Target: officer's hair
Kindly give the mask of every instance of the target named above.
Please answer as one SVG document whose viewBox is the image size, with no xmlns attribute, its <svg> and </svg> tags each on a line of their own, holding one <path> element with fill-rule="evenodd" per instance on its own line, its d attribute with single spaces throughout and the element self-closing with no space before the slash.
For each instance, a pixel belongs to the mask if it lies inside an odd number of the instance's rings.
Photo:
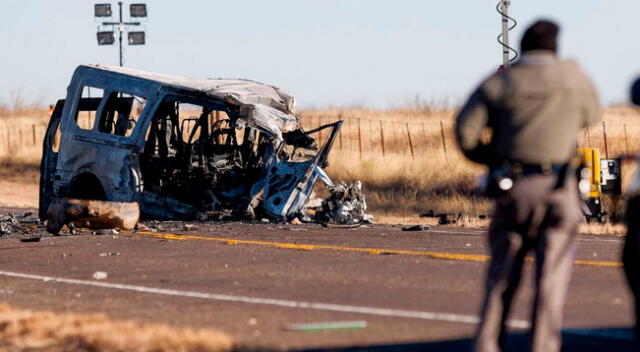
<svg viewBox="0 0 640 352">
<path fill-rule="evenodd" d="M 521 51 L 525 52 L 533 50 L 549 50 L 557 53 L 557 37 L 560 29 L 557 24 L 549 20 L 538 20 L 526 30 L 521 41 Z"/>
</svg>

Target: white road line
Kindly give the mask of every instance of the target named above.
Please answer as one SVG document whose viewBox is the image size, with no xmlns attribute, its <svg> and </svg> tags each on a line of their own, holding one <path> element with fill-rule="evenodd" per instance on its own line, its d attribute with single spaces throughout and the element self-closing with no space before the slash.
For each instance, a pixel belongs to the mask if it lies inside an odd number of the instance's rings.
<svg viewBox="0 0 640 352">
<path fill-rule="evenodd" d="M 49 282 L 89 286 L 147 293 L 222 301 L 277 306 L 291 308 L 308 309 L 349 313 L 356 313 L 389 317 L 408 318 L 439 321 L 472 324 L 477 324 L 480 320 L 476 316 L 446 313 L 441 313 L 422 311 L 403 310 L 384 308 L 323 303 L 298 301 L 278 299 L 216 294 L 149 287 L 96 281 L 72 279 L 12 272 L 0 271 L 1 276 L 11 277 Z M 509 320 L 506 325 L 518 329 L 527 329 L 530 325 L 527 321 L 519 320 Z"/>
</svg>

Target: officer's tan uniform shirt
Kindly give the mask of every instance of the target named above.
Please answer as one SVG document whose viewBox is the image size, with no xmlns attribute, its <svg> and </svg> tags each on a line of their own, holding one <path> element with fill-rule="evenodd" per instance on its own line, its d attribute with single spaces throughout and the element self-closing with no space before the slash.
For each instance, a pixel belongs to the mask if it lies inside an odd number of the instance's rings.
<svg viewBox="0 0 640 352">
<path fill-rule="evenodd" d="M 540 164 L 547 163 L 562 164 L 568 162 L 575 153 L 577 137 L 581 129 L 597 122 L 601 115 L 596 91 L 588 78 L 576 62 L 560 60 L 550 51 L 531 51 L 523 56 L 519 62 L 504 72 L 493 75 L 480 85 L 458 115 L 456 125 L 456 139 L 466 156 L 477 162 L 491 165 L 501 163 L 505 160 L 531 164 Z M 493 134 L 490 145 L 486 146 L 480 142 L 485 127 L 490 127 Z"/>
</svg>

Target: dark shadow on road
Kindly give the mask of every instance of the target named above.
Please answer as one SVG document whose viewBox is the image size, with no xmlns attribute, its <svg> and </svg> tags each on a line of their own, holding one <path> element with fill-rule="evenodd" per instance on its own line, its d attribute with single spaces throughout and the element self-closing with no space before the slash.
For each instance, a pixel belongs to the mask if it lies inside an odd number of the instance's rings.
<svg viewBox="0 0 640 352">
<path fill-rule="evenodd" d="M 563 329 L 563 352 L 615 352 L 638 351 L 632 328 L 610 328 L 606 329 Z M 471 351 L 473 340 L 469 338 L 454 340 L 388 345 L 344 347 L 300 350 L 306 352 L 362 352 L 366 351 L 385 352 L 429 351 L 440 352 L 467 352 Z M 508 351 L 526 351 L 528 338 L 527 333 L 515 333 L 508 336 Z"/>
</svg>

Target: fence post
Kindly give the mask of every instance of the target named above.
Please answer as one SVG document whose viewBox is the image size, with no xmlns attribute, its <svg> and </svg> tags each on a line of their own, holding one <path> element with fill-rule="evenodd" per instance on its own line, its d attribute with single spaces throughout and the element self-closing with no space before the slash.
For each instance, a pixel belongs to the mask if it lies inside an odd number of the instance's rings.
<svg viewBox="0 0 640 352">
<path fill-rule="evenodd" d="M 358 136 L 359 154 L 361 160 L 362 158 L 362 146 L 361 129 L 361 125 L 360 118 L 358 118 L 357 121 L 358 132 Z"/>
<path fill-rule="evenodd" d="M 609 156 L 608 151 L 608 147 L 606 131 L 606 125 L 604 121 L 602 121 L 602 128 L 603 136 L 605 151 L 605 156 L 608 160 Z"/>
<path fill-rule="evenodd" d="M 349 146 L 349 150 L 352 151 L 353 151 L 353 117 L 351 117 L 346 121 L 348 121 L 347 125 L 348 127 L 347 128 L 349 132 L 347 139 Z"/>
<path fill-rule="evenodd" d="M 36 127 L 34 123 L 32 126 L 32 143 L 35 147 L 36 144 Z"/>
<path fill-rule="evenodd" d="M 445 136 L 443 122 L 444 121 L 440 120 L 440 125 L 442 141 L 443 149 L 445 157 L 446 159 L 447 155 L 447 152 Z"/>
<path fill-rule="evenodd" d="M 627 133 L 627 127 L 625 123 L 623 126 L 624 130 L 625 146 L 625 156 L 628 157 L 629 157 L 629 149 Z"/>
<path fill-rule="evenodd" d="M 426 130 L 424 121 L 423 123 L 422 121 L 421 125 L 424 138 L 425 147 L 425 151 L 427 151 L 429 146 L 428 143 L 428 136 Z"/>
<path fill-rule="evenodd" d="M 381 142 L 382 154 L 384 158 L 385 156 L 385 150 L 384 139 L 383 126 L 383 122 L 381 119 L 379 122 L 380 128 L 380 132 Z"/>
<path fill-rule="evenodd" d="M 588 126 L 586 131 L 587 137 L 588 147 L 591 148 L 592 148 L 590 136 L 590 127 Z"/>
<path fill-rule="evenodd" d="M 323 135 L 322 134 L 322 130 L 319 131 L 319 136 L 318 140 L 321 145 L 322 143 L 322 139 Z M 317 118 L 318 120 L 318 128 L 320 128 L 322 124 L 321 121 L 321 117 L 319 114 Z"/>
<path fill-rule="evenodd" d="M 369 139 L 368 137 L 369 145 L 369 150 L 373 150 L 374 143 L 374 139 L 373 134 L 374 136 L 373 129 L 373 124 L 371 119 L 367 119 L 368 123 L 369 131 Z"/>
<path fill-rule="evenodd" d="M 415 159 L 414 151 L 411 138 L 409 126 L 407 121 L 405 124 L 408 138 L 408 141 L 412 157 L 412 159 Z"/>
<path fill-rule="evenodd" d="M 343 149 L 342 132 L 342 128 L 339 132 L 338 136 L 339 138 L 339 149 L 341 150 Z M 342 115 L 340 112 L 338 115 L 338 119 L 339 121 L 342 120 Z"/>
</svg>

